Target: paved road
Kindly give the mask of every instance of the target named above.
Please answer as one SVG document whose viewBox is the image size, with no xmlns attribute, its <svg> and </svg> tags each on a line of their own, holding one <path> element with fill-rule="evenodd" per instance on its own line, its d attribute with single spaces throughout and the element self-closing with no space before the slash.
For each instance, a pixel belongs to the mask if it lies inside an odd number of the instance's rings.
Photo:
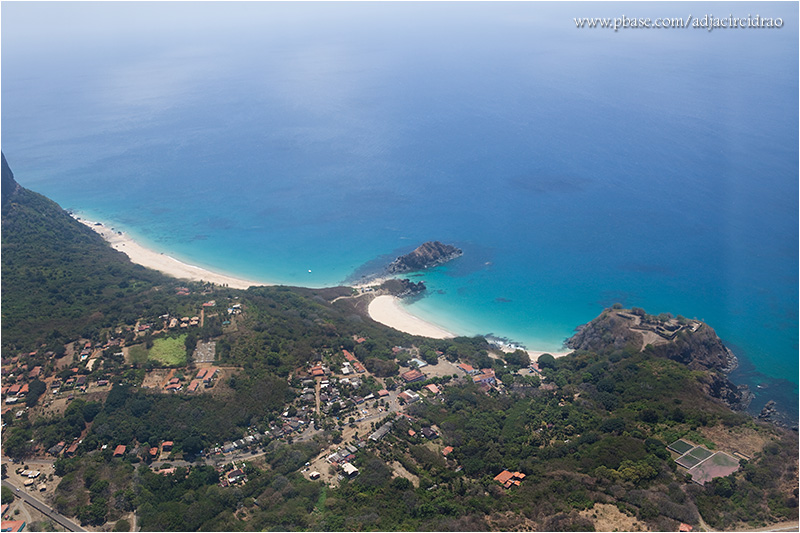
<svg viewBox="0 0 800 533">
<path fill-rule="evenodd" d="M 26 491 L 19 488 L 7 480 L 3 480 L 2 485 L 11 489 L 17 497 L 55 522 L 61 525 L 69 531 L 78 532 L 84 532 L 87 531 L 71 520 L 49 507 L 49 506 Z"/>
</svg>

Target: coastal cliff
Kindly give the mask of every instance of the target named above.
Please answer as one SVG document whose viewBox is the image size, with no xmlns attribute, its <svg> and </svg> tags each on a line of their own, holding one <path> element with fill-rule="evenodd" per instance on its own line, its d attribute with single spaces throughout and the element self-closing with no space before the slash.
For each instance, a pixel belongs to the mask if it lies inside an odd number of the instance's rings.
<svg viewBox="0 0 800 533">
<path fill-rule="evenodd" d="M 727 378 L 727 374 L 734 370 L 738 365 L 737 357 L 725 346 L 712 328 L 701 321 L 675 317 L 667 313 L 656 316 L 649 315 L 639 308 L 627 309 L 614 308 L 604 310 L 597 318 L 578 328 L 576 333 L 565 342 L 570 349 L 609 353 L 622 350 L 646 352 L 684 364 L 690 369 L 706 372 L 700 380 L 700 384 L 708 395 L 721 400 L 734 410 L 745 410 L 752 399 L 752 394 L 746 385 L 738 387 Z"/>
<path fill-rule="evenodd" d="M 392 274 L 400 274 L 429 268 L 443 264 L 462 255 L 463 251 L 451 245 L 447 245 L 437 241 L 430 241 L 423 244 L 411 252 L 395 259 L 387 268 L 387 273 Z"/>
</svg>

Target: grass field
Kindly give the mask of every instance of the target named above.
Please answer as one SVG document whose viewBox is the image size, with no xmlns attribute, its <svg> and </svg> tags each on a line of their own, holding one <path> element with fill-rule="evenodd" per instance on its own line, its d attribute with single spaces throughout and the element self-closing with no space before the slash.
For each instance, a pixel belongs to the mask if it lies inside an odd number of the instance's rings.
<svg viewBox="0 0 800 533">
<path fill-rule="evenodd" d="M 153 346 L 149 352 L 149 358 L 158 361 L 163 364 L 169 366 L 182 366 L 186 364 L 186 351 L 185 342 L 186 336 L 185 334 L 175 338 L 158 338 L 154 339 Z"/>
</svg>

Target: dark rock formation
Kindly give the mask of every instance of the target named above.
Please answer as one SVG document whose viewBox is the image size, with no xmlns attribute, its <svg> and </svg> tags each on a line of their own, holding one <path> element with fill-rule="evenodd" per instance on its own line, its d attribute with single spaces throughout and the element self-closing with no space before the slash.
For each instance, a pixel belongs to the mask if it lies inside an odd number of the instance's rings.
<svg viewBox="0 0 800 533">
<path fill-rule="evenodd" d="M 387 268 L 387 274 L 400 274 L 430 268 L 447 262 L 462 255 L 463 251 L 451 245 L 446 245 L 438 241 L 430 241 L 423 244 L 408 254 L 399 257 L 392 262 Z"/>
<path fill-rule="evenodd" d="M 384 282 L 381 286 L 382 289 L 386 289 L 389 293 L 397 297 L 402 298 L 408 296 L 417 295 L 425 291 L 426 289 L 424 282 L 415 283 L 407 279 L 391 279 Z"/>
</svg>

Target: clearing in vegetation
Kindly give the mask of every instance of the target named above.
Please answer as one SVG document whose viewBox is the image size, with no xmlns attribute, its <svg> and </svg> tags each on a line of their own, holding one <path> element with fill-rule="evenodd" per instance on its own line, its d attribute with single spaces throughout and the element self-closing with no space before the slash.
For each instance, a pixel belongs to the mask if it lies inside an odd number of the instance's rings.
<svg viewBox="0 0 800 533">
<path fill-rule="evenodd" d="M 158 338 L 154 339 L 153 346 L 150 350 L 149 354 L 149 358 L 158 361 L 167 366 L 182 366 L 186 364 L 186 347 L 185 345 L 186 333 L 177 337 Z"/>
</svg>

